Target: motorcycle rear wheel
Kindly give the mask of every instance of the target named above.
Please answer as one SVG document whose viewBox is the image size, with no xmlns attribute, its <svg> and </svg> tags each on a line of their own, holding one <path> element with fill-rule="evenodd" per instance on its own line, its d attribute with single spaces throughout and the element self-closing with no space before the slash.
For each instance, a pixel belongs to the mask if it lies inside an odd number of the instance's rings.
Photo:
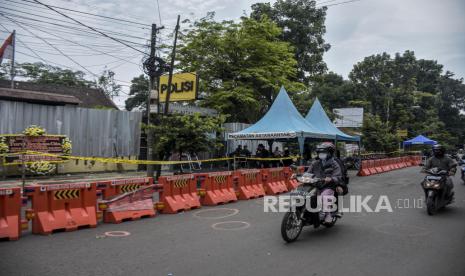
<svg viewBox="0 0 465 276">
<path fill-rule="evenodd" d="M 294 212 L 289 212 L 284 215 L 281 225 L 281 234 L 283 239 L 288 243 L 294 242 L 299 236 L 301 232 L 303 227 L 303 223 L 302 219 L 298 217 L 298 215 Z"/>
</svg>

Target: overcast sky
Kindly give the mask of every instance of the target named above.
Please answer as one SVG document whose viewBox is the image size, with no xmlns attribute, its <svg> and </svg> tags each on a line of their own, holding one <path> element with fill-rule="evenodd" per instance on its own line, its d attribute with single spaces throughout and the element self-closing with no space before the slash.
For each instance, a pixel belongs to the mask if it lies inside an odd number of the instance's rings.
<svg viewBox="0 0 465 276">
<path fill-rule="evenodd" d="M 347 77 L 354 64 L 370 55 L 385 52 L 392 54 L 412 49 L 418 58 L 433 59 L 445 65 L 445 69 L 456 73 L 456 77 L 465 77 L 465 0 L 362 0 L 329 7 L 326 20 L 327 32 L 324 39 L 331 44 L 331 49 L 325 54 L 324 58 L 330 70 Z M 251 4 L 258 2 L 271 2 L 255 0 L 159 0 L 162 24 L 168 28 L 162 34 L 164 39 L 169 39 L 168 34 L 174 27 L 177 14 L 181 14 L 182 19 L 187 18 L 193 19 L 203 17 L 209 11 L 215 11 L 218 19 L 237 19 L 245 13 L 249 14 Z M 160 23 L 156 0 L 125 1 L 121 0 L 41 0 L 45 3 L 115 17 L 132 19 L 146 23 Z M 103 70 L 105 64 L 116 72 L 118 80 L 128 81 L 141 73 L 140 66 L 118 61 L 108 56 L 93 56 L 79 55 L 83 50 L 63 46 L 62 51 L 72 53 L 75 60 L 97 74 Z M 76 64 L 61 56 L 53 49 L 46 50 L 48 46 L 3 17 L 0 17 L 0 22 L 9 29 L 16 28 L 19 37 L 28 43 L 31 48 L 37 45 L 38 52 L 44 59 L 82 70 Z M 117 27 L 106 22 L 93 20 L 68 13 L 70 15 L 102 28 L 113 29 L 117 28 L 122 32 L 144 37 L 148 36 L 148 30 L 121 27 Z M 136 63 L 140 63 L 141 56 L 137 51 L 116 46 L 112 50 L 116 51 L 115 55 L 122 56 Z M 6 7 L 20 10 L 21 4 L 1 0 L 0 11 L 16 13 L 1 7 Z M 21 62 L 39 60 L 19 53 L 16 61 Z M 32 55 L 29 50 L 18 42 L 18 51 Z M 71 36 L 66 37 L 86 43 L 93 40 Z M 349 0 L 324 0 L 328 5 Z M 35 8 L 36 13 L 42 12 L 46 13 L 53 12 Z M 106 43 L 105 38 L 94 40 L 101 44 Z M 116 101 L 121 106 L 125 98 L 124 96 Z M 0 33 L 2 41 L 7 33 Z M 44 37 L 48 35 L 34 31 Z M 26 34 L 32 37 L 21 37 Z M 115 45 L 111 40 L 107 43 Z"/>
</svg>

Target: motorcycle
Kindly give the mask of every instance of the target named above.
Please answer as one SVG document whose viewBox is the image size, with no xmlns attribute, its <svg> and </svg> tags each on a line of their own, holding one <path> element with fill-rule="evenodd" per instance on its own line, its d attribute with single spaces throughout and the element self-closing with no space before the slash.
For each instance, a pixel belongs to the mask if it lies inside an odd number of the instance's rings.
<svg viewBox="0 0 465 276">
<path fill-rule="evenodd" d="M 448 196 L 446 193 L 445 187 L 448 176 L 448 172 L 444 170 L 440 170 L 437 168 L 433 168 L 424 172 L 428 174 L 426 175 L 422 183 L 423 188 L 425 193 L 425 198 L 427 211 L 428 215 L 432 215 L 436 214 L 439 209 L 443 208 L 448 204 L 452 203 L 452 196 Z"/>
<path fill-rule="evenodd" d="M 461 167 L 461 178 L 463 182 L 464 186 L 465 184 L 465 159 L 460 159 L 459 164 Z"/>
<path fill-rule="evenodd" d="M 331 223 L 327 224 L 324 224 L 325 213 L 321 210 L 317 211 L 309 211 L 306 207 L 308 203 L 312 210 L 316 210 L 318 205 L 318 197 L 321 191 L 325 187 L 324 179 L 316 178 L 313 174 L 305 173 L 295 178 L 299 183 L 298 187 L 290 193 L 291 198 L 296 197 L 303 198 L 305 202 L 302 206 L 295 206 L 295 208 L 291 208 L 283 217 L 281 225 L 281 235 L 284 240 L 289 243 L 297 240 L 304 226 L 309 226 L 313 225 L 314 228 L 318 228 L 322 224 L 329 228 L 335 225 L 336 221 L 342 216 L 335 210 L 332 214 L 333 219 Z"/>
</svg>

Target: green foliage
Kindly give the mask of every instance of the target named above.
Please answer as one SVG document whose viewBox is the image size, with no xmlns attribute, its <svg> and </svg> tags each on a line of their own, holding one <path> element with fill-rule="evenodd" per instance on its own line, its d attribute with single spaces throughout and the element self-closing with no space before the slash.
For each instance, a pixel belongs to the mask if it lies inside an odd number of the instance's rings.
<svg viewBox="0 0 465 276">
<path fill-rule="evenodd" d="M 363 132 L 363 145 L 367 151 L 371 151 L 380 152 L 380 151 L 389 152 L 395 151 L 398 147 L 398 143 L 400 142 L 400 138 L 390 131 L 390 128 L 388 124 L 382 122 L 379 116 L 373 115 L 367 113 L 364 117 L 364 121 L 362 130 Z"/>
<path fill-rule="evenodd" d="M 297 79 L 307 84 L 311 78 L 326 72 L 327 68 L 326 64 L 323 60 L 323 54 L 330 49 L 330 45 L 326 43 L 323 37 L 326 31 L 325 25 L 326 11 L 327 7 L 315 8 L 316 1 L 312 0 L 277 0 L 272 6 L 268 3 L 257 3 L 252 5 L 252 12 L 250 17 L 259 20 L 265 15 L 278 25 L 283 31 L 280 38 L 294 46 L 294 52 L 295 58 L 298 62 L 297 66 L 298 70 Z"/>
<path fill-rule="evenodd" d="M 95 82 L 91 81 L 85 79 L 85 73 L 81 71 L 74 71 L 67 69 L 65 69 L 40 62 L 34 63 L 17 63 L 15 66 L 15 75 L 17 76 L 26 78 L 30 82 L 45 84 L 52 84 L 68 86 L 95 87 Z"/>
<path fill-rule="evenodd" d="M 130 97 L 125 101 L 125 106 L 126 110 L 130 111 L 136 108 L 141 108 L 145 110 L 146 108 L 148 94 L 149 86 L 149 79 L 144 75 L 142 74 L 137 77 L 134 77 L 131 81 L 130 91 L 129 93 Z"/>
<path fill-rule="evenodd" d="M 121 90 L 121 85 L 118 85 L 114 77 L 115 75 L 114 71 L 108 70 L 104 70 L 104 71 L 101 76 L 97 79 L 97 87 L 103 90 L 103 91 L 108 97 L 112 99 L 120 94 Z"/>
<path fill-rule="evenodd" d="M 214 117 L 204 117 L 198 114 L 193 115 L 174 115 L 157 118 L 157 123 L 149 126 L 152 134 L 154 138 L 154 151 L 159 156 L 163 158 L 169 157 L 173 152 L 186 153 L 191 153 L 208 152 L 214 149 L 218 149 L 223 146 L 216 137 L 217 133 L 223 130 L 221 126 L 225 119 L 224 116 Z"/>
<path fill-rule="evenodd" d="M 453 78 L 453 74 L 449 72 L 442 74 L 443 66 L 432 60 L 417 60 L 412 51 L 406 51 L 402 54 L 396 53 L 393 58 L 385 53 L 366 57 L 363 61 L 356 64 L 349 76 L 354 85 L 354 96 L 352 102 L 357 101 L 366 101 L 369 105 L 366 111 L 376 116 L 386 125 L 382 126 L 394 134 L 397 129 L 407 129 L 411 137 L 422 134 L 452 147 L 465 141 L 465 117 L 461 112 L 465 107 L 465 86 L 462 79 L 458 80 Z M 384 132 L 380 132 L 377 141 L 383 141 Z M 364 131 L 364 136 L 373 136 L 373 130 L 370 134 Z M 367 141 L 363 138 L 370 146 L 377 143 L 371 141 Z"/>
<path fill-rule="evenodd" d="M 214 13 L 209 13 L 206 17 L 194 23 L 186 34 L 182 35 L 178 58 L 180 62 L 178 67 L 185 71 L 197 71 L 203 80 L 199 88 L 205 95 L 204 105 L 218 110 L 222 113 L 229 115 L 229 120 L 252 123 L 259 119 L 269 108 L 281 85 L 285 86 L 290 92 L 303 90 L 305 86 L 292 80 L 296 78 L 297 70 L 293 52 L 293 48 L 290 44 L 279 39 L 282 33 L 280 28 L 266 17 L 262 17 L 258 20 L 243 17 L 239 23 L 228 21 L 214 22 Z"/>
</svg>

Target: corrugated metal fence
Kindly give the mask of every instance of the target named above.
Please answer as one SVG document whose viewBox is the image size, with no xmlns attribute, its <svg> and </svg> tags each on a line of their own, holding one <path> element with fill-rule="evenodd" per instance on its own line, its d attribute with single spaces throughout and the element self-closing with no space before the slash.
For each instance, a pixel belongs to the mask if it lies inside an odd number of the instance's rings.
<svg viewBox="0 0 465 276">
<path fill-rule="evenodd" d="M 69 106 L 53 106 L 6 101 L 0 101 L 0 134 L 13 134 L 20 133 L 27 127 L 33 124 L 43 126 L 49 134 L 59 134 L 66 135 L 71 139 L 73 146 L 73 155 L 106 157 L 125 156 L 136 156 L 139 154 L 140 142 L 140 126 L 142 118 L 142 113 L 112 110 L 104 110 L 81 108 Z"/>
</svg>

